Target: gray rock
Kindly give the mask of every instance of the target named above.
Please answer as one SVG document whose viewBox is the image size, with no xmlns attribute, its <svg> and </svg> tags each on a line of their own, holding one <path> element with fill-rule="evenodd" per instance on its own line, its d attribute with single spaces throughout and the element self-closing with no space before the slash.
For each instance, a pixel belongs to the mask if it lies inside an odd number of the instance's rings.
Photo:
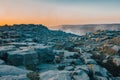
<svg viewBox="0 0 120 80">
<path fill-rule="evenodd" d="M 84 80 L 82 79 L 86 80 L 90 80 L 88 76 L 85 72 L 81 70 L 76 71 L 72 72 L 74 71 L 54 71 L 50 70 L 52 71 L 47 71 L 40 74 L 40 76 L 41 80 L 71 80 L 72 78 L 71 79 L 72 75 L 71 75 L 73 72 L 73 76 L 75 80 Z"/>
<path fill-rule="evenodd" d="M 4 60 L 7 60 L 7 52 L 10 51 L 16 50 L 16 47 L 14 45 L 10 45 L 8 46 L 1 46 L 0 49 L 0 58 Z"/>
<path fill-rule="evenodd" d="M 74 55 L 79 53 L 75 52 L 64 51 L 64 57 L 66 58 L 67 57 L 74 56 Z"/>
<path fill-rule="evenodd" d="M 41 46 L 37 46 L 36 45 L 35 50 L 38 54 L 38 55 L 40 62 L 49 62 L 47 63 L 52 62 L 53 62 L 55 55 L 53 51 L 53 48 L 51 46 L 47 46 L 39 45 Z"/>
<path fill-rule="evenodd" d="M 73 63 L 75 63 L 75 65 L 82 65 L 84 63 L 79 59 L 65 59 L 61 62 L 62 64 L 71 65 Z"/>
<path fill-rule="evenodd" d="M 15 75 L 19 75 L 26 74 L 31 71 L 21 69 L 13 66 L 5 65 L 0 65 L 0 76 Z"/>
<path fill-rule="evenodd" d="M 55 56 L 55 61 L 60 62 L 64 59 L 64 50 L 54 50 Z"/>
<path fill-rule="evenodd" d="M 0 65 L 6 64 L 4 63 L 6 62 L 0 59 Z"/>
<path fill-rule="evenodd" d="M 16 76 L 8 75 L 9 76 L 4 76 L 0 77 L 0 80 L 30 80 L 25 76 L 27 75 L 20 75 Z"/>
<path fill-rule="evenodd" d="M 64 54 L 64 50 L 54 50 L 53 52 L 57 55 Z"/>
<path fill-rule="evenodd" d="M 111 80 L 120 80 L 120 77 L 112 77 Z"/>
<path fill-rule="evenodd" d="M 67 68 L 66 66 L 64 70 L 71 71 L 75 70 L 74 69 L 74 67 L 72 66 L 67 66 Z"/>
<path fill-rule="evenodd" d="M 81 53 L 84 53 L 85 51 L 83 47 L 74 47 L 74 50 Z"/>
<path fill-rule="evenodd" d="M 55 71 L 49 70 L 51 71 L 47 71 L 40 74 L 40 76 L 41 80 L 70 80 L 71 79 L 69 75 L 71 73 L 68 71 Z"/>
<path fill-rule="evenodd" d="M 77 66 L 76 66 L 75 70 L 82 70 L 86 72 L 87 74 L 89 71 L 89 69 L 87 65 L 79 65 Z"/>
<path fill-rule="evenodd" d="M 94 73 L 98 73 L 101 74 L 102 77 L 108 77 L 108 73 L 109 73 L 106 69 L 98 65 L 94 65 L 93 64 L 92 69 Z M 89 65 L 88 64 L 88 66 L 89 66 Z"/>
<path fill-rule="evenodd" d="M 89 76 L 87 75 L 85 71 L 81 70 L 79 70 L 75 72 L 77 74 L 74 75 L 74 79 L 77 80 L 81 80 L 85 79 L 86 80 L 90 80 Z"/>
<path fill-rule="evenodd" d="M 93 59 L 85 59 L 85 64 L 97 64 L 97 62 Z"/>
<path fill-rule="evenodd" d="M 36 45 L 36 43 L 32 42 L 11 42 L 13 43 L 8 43 L 9 45 L 13 45 L 17 47 L 26 47 L 34 45 Z"/>
<path fill-rule="evenodd" d="M 12 51 L 8 52 L 8 61 L 10 64 L 18 66 L 23 65 L 29 65 L 38 64 L 39 63 L 38 56 L 37 52 L 33 50 L 27 49 L 26 50 L 22 50 Z"/>
<path fill-rule="evenodd" d="M 91 58 L 93 54 L 88 53 L 84 52 L 83 54 L 82 52 L 81 58 L 83 58 L 84 60 L 84 58 L 88 59 L 92 59 Z"/>
<path fill-rule="evenodd" d="M 31 38 L 29 38 L 24 41 L 28 42 L 33 42 L 33 39 Z"/>
<path fill-rule="evenodd" d="M 94 80 L 108 80 L 108 78 L 100 76 L 94 76 Z M 109 80 L 110 80 L 110 79 L 109 78 Z"/>
</svg>

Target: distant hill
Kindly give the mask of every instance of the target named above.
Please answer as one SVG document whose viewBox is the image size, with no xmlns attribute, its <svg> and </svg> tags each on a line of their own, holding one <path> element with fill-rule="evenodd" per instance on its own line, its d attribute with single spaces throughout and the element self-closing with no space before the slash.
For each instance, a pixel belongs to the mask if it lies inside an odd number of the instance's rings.
<svg viewBox="0 0 120 80">
<path fill-rule="evenodd" d="M 21 41 L 27 41 L 25 40 L 29 41 L 27 40 L 32 41 L 36 41 L 40 43 L 52 42 L 53 40 L 54 42 L 57 41 L 55 42 L 60 41 L 64 41 L 69 37 L 78 36 L 70 33 L 66 33 L 60 30 L 49 30 L 46 26 L 39 24 L 40 25 L 30 24 L 18 24 L 20 25 L 7 26 L 9 25 L 1 26 L 0 29 L 0 34 L 1 32 L 0 38 L 7 39 L 12 39 L 17 38 L 14 40 Z"/>
<path fill-rule="evenodd" d="M 60 28 L 60 30 L 62 30 L 66 32 L 69 32 L 80 35 L 83 35 L 87 32 L 93 32 L 97 30 L 120 30 L 120 24 L 89 24 L 87 25 L 63 25 L 59 26 Z"/>
</svg>

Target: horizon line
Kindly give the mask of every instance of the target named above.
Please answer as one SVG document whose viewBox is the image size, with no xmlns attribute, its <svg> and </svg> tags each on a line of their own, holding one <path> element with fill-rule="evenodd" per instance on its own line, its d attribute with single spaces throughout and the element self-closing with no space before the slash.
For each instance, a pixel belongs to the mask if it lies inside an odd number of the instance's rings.
<svg viewBox="0 0 120 80">
<path fill-rule="evenodd" d="M 58 24 L 58 25 L 55 25 L 55 26 L 65 26 L 65 25 L 105 25 L 106 24 L 107 25 L 107 24 L 120 24 L 120 22 L 113 22 L 113 23 L 86 23 L 86 24 L 82 24 L 81 22 L 80 24 Z M 44 25 L 44 26 L 47 26 L 48 25 L 42 24 L 42 23 L 18 23 L 18 24 L 17 23 L 14 23 L 14 24 L 3 24 L 3 25 L 0 25 L 0 26 L 5 26 L 5 25 L 8 25 L 8 26 L 14 26 L 14 25 L 32 25 L 33 24 L 33 25 Z M 53 26 L 54 26 L 54 25 Z"/>
</svg>

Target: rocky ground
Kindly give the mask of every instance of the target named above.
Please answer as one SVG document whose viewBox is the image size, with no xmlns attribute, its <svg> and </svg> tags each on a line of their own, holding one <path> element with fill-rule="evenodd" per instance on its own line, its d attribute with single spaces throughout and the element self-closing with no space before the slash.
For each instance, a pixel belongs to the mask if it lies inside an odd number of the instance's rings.
<svg viewBox="0 0 120 80">
<path fill-rule="evenodd" d="M 46 27 L 42 25 L 35 25 L 31 24 L 27 25 L 23 24 L 22 25 L 18 25 L 8 26 L 7 25 L 0 27 L 0 80 L 120 80 L 120 31 L 100 30 L 90 33 L 85 34 L 87 35 L 80 36 L 68 33 L 66 33 L 62 31 L 56 31 L 50 30 Z"/>
</svg>

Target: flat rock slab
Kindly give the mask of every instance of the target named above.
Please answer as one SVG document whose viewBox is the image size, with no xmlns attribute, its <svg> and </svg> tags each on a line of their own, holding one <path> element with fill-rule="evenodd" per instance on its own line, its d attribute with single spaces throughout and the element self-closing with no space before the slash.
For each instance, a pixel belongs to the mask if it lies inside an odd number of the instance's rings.
<svg viewBox="0 0 120 80">
<path fill-rule="evenodd" d="M 40 76 L 41 80 L 71 80 L 71 76 L 69 75 L 73 72 L 71 71 L 64 71 L 66 70 L 62 71 L 57 71 L 49 70 L 51 71 L 47 71 L 40 74 Z M 74 72 L 78 74 L 76 75 L 74 75 L 75 80 L 84 80 L 82 79 L 86 80 L 90 80 L 88 76 L 84 71 L 80 70 Z"/>
<path fill-rule="evenodd" d="M 4 65 L 0 65 L 0 76 L 13 75 L 17 75 L 26 74 L 30 72 L 31 71 L 21 69 L 14 66 Z"/>
<path fill-rule="evenodd" d="M 27 75 L 21 75 L 15 76 L 7 75 L 9 76 L 4 76 L 0 77 L 0 80 L 30 80 L 25 76 Z"/>
</svg>

